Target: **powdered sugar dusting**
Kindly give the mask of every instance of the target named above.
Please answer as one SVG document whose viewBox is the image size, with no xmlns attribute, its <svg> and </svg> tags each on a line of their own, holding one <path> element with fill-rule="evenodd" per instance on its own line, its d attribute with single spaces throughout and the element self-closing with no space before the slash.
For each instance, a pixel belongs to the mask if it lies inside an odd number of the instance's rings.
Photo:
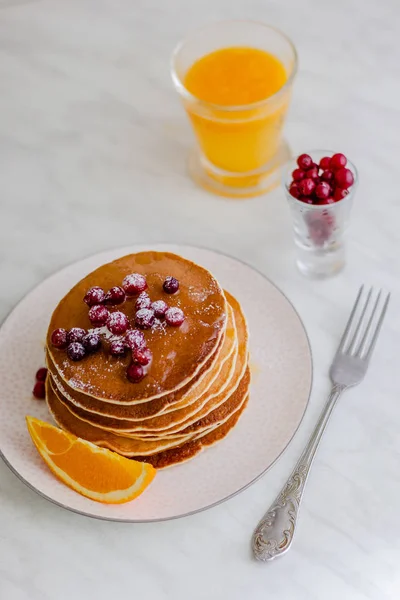
<svg viewBox="0 0 400 600">
<path fill-rule="evenodd" d="M 122 311 L 116 311 L 111 313 L 108 319 L 107 324 L 108 329 L 112 332 L 116 334 L 121 334 L 125 333 L 130 326 L 129 320 L 127 316 Z"/>
<path fill-rule="evenodd" d="M 167 303 L 163 300 L 157 300 L 151 304 L 151 308 L 152 308 L 156 316 L 160 318 L 164 316 L 169 307 Z"/>
<path fill-rule="evenodd" d="M 150 329 L 155 321 L 154 315 L 154 311 L 146 308 L 142 308 L 136 312 L 135 319 L 135 323 L 139 328 L 144 329 Z"/>
<path fill-rule="evenodd" d="M 102 338 L 111 343 L 113 341 L 118 341 L 123 339 L 123 336 L 115 335 L 105 326 L 101 327 L 98 327 L 90 329 L 87 331 L 99 334 Z"/>
<path fill-rule="evenodd" d="M 52 373 L 52 378 L 61 394 L 71 402 L 79 407 L 79 404 L 72 397 L 64 388 L 61 383 L 59 379 L 56 375 Z M 79 380 L 75 378 L 71 378 L 69 382 L 71 386 L 82 391 L 90 393 L 92 390 L 92 386 L 89 384 L 84 384 Z"/>
<path fill-rule="evenodd" d="M 123 285 L 134 285 L 141 284 L 145 278 L 144 277 L 144 276 L 138 273 L 134 273 L 126 276 L 123 280 Z"/>
<path fill-rule="evenodd" d="M 197 288 L 193 286 L 189 286 L 188 290 L 190 299 L 194 301 L 194 302 L 201 303 L 205 302 L 207 300 L 208 294 L 206 290 L 200 290 Z"/>
<path fill-rule="evenodd" d="M 152 331 L 160 332 L 161 333 L 166 334 L 167 330 L 167 326 L 166 322 L 156 318 L 154 321 L 152 328 Z"/>
<path fill-rule="evenodd" d="M 185 316 L 183 311 L 178 307 L 170 307 L 167 311 L 165 316 L 166 320 L 167 323 L 172 326 L 181 326 L 185 319 Z"/>
<path fill-rule="evenodd" d="M 144 291 L 147 287 L 147 283 L 146 278 L 142 275 L 138 273 L 134 273 L 128 275 L 123 279 L 122 286 L 127 294 L 137 294 Z"/>
<path fill-rule="evenodd" d="M 144 292 L 140 293 L 135 303 L 135 307 L 137 311 L 144 308 L 149 309 L 151 305 L 151 301 L 150 297 L 147 292 Z"/>
</svg>

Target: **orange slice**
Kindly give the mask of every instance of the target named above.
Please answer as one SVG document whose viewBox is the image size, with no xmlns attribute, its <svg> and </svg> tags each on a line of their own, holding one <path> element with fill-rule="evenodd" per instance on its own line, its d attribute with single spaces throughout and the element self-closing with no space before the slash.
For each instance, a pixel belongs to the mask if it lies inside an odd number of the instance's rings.
<svg viewBox="0 0 400 600">
<path fill-rule="evenodd" d="M 26 419 L 28 430 L 39 453 L 52 472 L 64 483 L 79 493 L 93 500 L 105 503 L 124 503 L 132 500 L 141 494 L 154 478 L 156 471 L 150 464 L 138 462 L 121 456 L 114 452 L 97 446 L 36 418 L 27 415 Z"/>
</svg>

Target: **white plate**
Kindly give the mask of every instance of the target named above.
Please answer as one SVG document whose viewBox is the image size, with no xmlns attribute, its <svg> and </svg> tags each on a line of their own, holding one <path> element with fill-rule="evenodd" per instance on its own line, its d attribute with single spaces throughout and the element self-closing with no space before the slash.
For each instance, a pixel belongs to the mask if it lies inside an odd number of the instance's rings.
<svg viewBox="0 0 400 600">
<path fill-rule="evenodd" d="M 150 248 L 142 245 L 105 252 L 71 265 L 47 279 L 25 297 L 5 321 L 0 331 L 0 452 L 8 465 L 22 481 L 49 500 L 65 508 L 89 516 L 112 520 L 137 522 L 171 519 L 200 511 L 226 500 L 244 489 L 260 477 L 283 452 L 299 426 L 307 405 L 312 382 L 312 361 L 308 339 L 300 318 L 284 295 L 260 273 L 243 263 L 214 251 L 186 246 L 163 244 L 150 247 L 178 253 L 208 268 L 226 289 L 236 296 L 242 305 L 249 323 L 252 378 L 249 403 L 237 425 L 226 438 L 188 462 L 159 472 L 151 485 L 142 496 L 130 503 L 119 505 L 100 504 L 79 495 L 57 480 L 46 467 L 32 443 L 25 425 L 25 414 L 49 420 L 45 404 L 31 397 L 35 370 L 44 364 L 43 344 L 49 319 L 56 304 L 78 280 L 99 266 L 120 256 Z"/>
</svg>

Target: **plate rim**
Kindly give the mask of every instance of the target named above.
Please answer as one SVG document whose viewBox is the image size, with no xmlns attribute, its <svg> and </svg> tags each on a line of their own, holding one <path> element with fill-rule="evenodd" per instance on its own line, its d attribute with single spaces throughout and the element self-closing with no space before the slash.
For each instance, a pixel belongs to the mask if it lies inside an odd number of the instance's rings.
<svg viewBox="0 0 400 600">
<path fill-rule="evenodd" d="M 259 269 L 246 261 L 221 250 L 205 246 L 176 242 L 157 242 L 149 244 L 150 248 L 161 246 L 178 246 L 200 250 L 210 251 L 227 258 L 233 259 L 256 272 L 260 275 L 285 298 L 297 317 L 306 339 L 310 360 L 310 384 L 307 401 L 302 416 L 293 433 L 282 450 L 268 466 L 249 482 L 234 492 L 212 503 L 189 512 L 171 516 L 148 519 L 129 519 L 97 515 L 74 508 L 52 498 L 37 488 L 17 471 L 4 454 L 0 446 L 0 457 L 15 476 L 30 489 L 44 499 L 61 508 L 84 517 L 103 521 L 135 524 L 163 522 L 189 517 L 213 508 L 233 498 L 246 490 L 259 480 L 274 466 L 287 450 L 299 430 L 309 406 L 314 380 L 314 363 L 312 349 L 309 336 L 303 321 L 300 315 L 290 299 L 274 282 Z M 53 271 L 46 277 L 27 291 L 5 316 L 0 323 L 0 334 L 5 323 L 24 300 L 28 298 L 37 288 L 57 274 L 62 272 L 76 264 L 103 254 L 114 252 L 123 252 L 135 246 L 146 246 L 147 242 L 138 242 L 138 243 L 121 247 L 113 247 L 97 252 L 89 254 L 77 260 L 72 261 L 60 268 Z"/>
</svg>

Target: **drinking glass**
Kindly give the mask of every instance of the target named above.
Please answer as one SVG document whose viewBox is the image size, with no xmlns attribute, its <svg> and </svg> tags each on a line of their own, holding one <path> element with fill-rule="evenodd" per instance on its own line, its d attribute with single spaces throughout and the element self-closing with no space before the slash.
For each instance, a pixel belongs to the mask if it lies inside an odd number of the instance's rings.
<svg viewBox="0 0 400 600">
<path fill-rule="evenodd" d="M 283 186 L 291 211 L 293 221 L 294 239 L 297 251 L 296 262 L 299 269 L 306 276 L 316 278 L 325 278 L 338 272 L 345 266 L 345 239 L 349 224 L 350 214 L 358 183 L 358 173 L 353 163 L 348 160 L 346 167 L 352 171 L 354 182 L 344 198 L 332 204 L 309 205 L 293 197 L 289 192 L 293 169 L 297 168 L 296 160 L 291 160 L 284 172 Z M 319 164 L 320 159 L 325 156 L 332 156 L 334 152 L 327 150 L 313 150 L 306 153 L 313 158 L 315 163 Z"/>
<path fill-rule="evenodd" d="M 192 125 L 198 144 L 189 157 L 189 171 L 194 180 L 209 191 L 229 197 L 249 197 L 264 193 L 279 183 L 281 166 L 288 161 L 290 155 L 287 144 L 282 137 L 282 131 L 290 100 L 293 82 L 297 68 L 297 55 L 294 45 L 282 32 L 268 25 L 249 21 L 224 21 L 201 29 L 179 44 L 173 53 L 171 67 L 173 81 Z M 274 55 L 283 65 L 286 72 L 286 82 L 275 94 L 261 101 L 239 106 L 218 105 L 201 100 L 190 93 L 184 83 L 186 73 L 197 60 L 216 50 L 231 47 L 247 47 L 260 49 Z"/>
</svg>

